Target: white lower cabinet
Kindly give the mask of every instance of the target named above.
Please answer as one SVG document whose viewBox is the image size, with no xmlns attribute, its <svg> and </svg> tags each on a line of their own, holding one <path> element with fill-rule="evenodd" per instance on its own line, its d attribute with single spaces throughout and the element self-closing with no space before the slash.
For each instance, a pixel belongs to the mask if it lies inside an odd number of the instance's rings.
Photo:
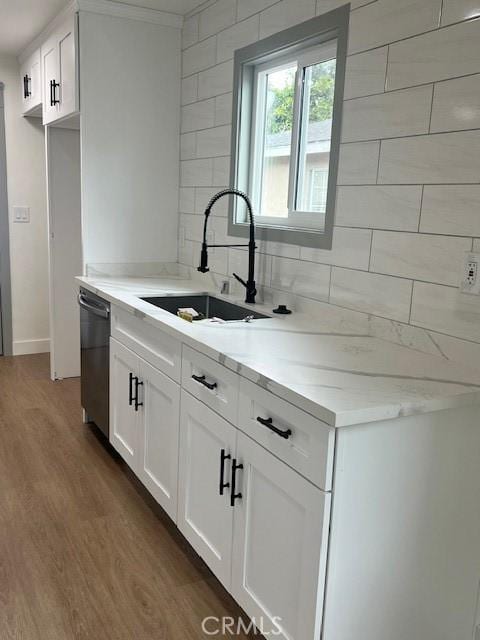
<svg viewBox="0 0 480 640">
<path fill-rule="evenodd" d="M 228 486 L 220 490 L 221 474 L 225 483 L 230 484 L 231 461 L 235 454 L 236 429 L 206 406 L 182 389 L 180 435 L 178 527 L 193 547 L 228 590 L 230 583 L 233 510 L 230 504 L 230 491 Z M 224 460 L 222 475 L 222 451 Z"/>
<path fill-rule="evenodd" d="M 178 441 L 179 435 L 180 389 L 178 384 L 144 361 L 128 348 L 111 337 L 110 346 L 110 441 L 157 501 L 173 520 L 176 522 L 177 502 Z"/>
<path fill-rule="evenodd" d="M 253 620 L 261 632 L 290 640 L 315 640 L 320 638 L 327 553 L 330 510 L 330 494 L 323 492 L 242 433 L 238 431 L 236 453 L 237 464 L 244 466 L 237 474 L 236 491 L 242 494 L 235 502 L 231 594 Z"/>
<path fill-rule="evenodd" d="M 143 383 L 143 404 L 140 425 L 139 461 L 138 476 L 156 500 L 172 519 L 176 521 L 177 511 L 177 488 L 179 432 L 180 388 L 178 384 L 144 361 L 140 360 L 140 379 Z"/>
<path fill-rule="evenodd" d="M 110 344 L 110 441 L 113 446 L 131 468 L 135 471 L 137 467 L 139 441 L 138 432 L 138 413 L 135 409 L 133 403 L 134 383 L 139 374 L 139 359 L 137 355 L 111 337 Z"/>
<path fill-rule="evenodd" d="M 174 381 L 115 339 L 111 337 L 111 442 L 146 487 L 175 522 L 187 540 L 248 615 L 260 632 L 286 640 L 320 640 L 321 633 L 329 530 L 331 494 L 322 490 L 180 386 Z M 291 430 L 298 431 L 297 420 Z"/>
</svg>

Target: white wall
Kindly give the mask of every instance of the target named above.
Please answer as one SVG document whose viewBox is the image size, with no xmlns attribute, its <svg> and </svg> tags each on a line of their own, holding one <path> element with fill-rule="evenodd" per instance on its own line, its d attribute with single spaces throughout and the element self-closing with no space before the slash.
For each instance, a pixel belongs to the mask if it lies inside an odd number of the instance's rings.
<svg viewBox="0 0 480 640">
<path fill-rule="evenodd" d="M 9 205 L 12 302 L 13 348 L 14 354 L 49 351 L 48 284 L 48 253 L 44 133 L 40 120 L 23 118 L 20 114 L 21 107 L 20 102 L 19 72 L 16 59 L 8 56 L 0 56 L 0 80 L 4 82 L 7 179 Z M 12 223 L 12 209 L 13 205 L 30 206 L 31 220 L 30 224 Z"/>
<path fill-rule="evenodd" d="M 411 339 L 413 328 L 423 334 L 424 345 L 437 345 L 439 354 L 449 352 L 453 337 L 480 344 L 480 298 L 461 294 L 458 289 L 464 252 L 480 248 L 480 46 L 480 20 L 473 19 L 472 1 L 464 0 L 352 0 L 336 217 L 332 251 L 261 242 L 259 283 L 279 297 L 295 292 L 307 300 L 330 304 L 384 319 L 383 333 Z M 210 196 L 228 184 L 234 50 L 346 3 L 341 0 L 218 0 L 187 17 L 183 31 L 180 221 L 180 262 L 194 267 L 198 264 L 201 234 L 201 215 Z M 221 276 L 246 267 L 245 251 L 217 249 L 212 257 L 212 270 Z M 210 221 L 217 242 L 226 242 L 227 210 L 220 205 Z"/>
</svg>

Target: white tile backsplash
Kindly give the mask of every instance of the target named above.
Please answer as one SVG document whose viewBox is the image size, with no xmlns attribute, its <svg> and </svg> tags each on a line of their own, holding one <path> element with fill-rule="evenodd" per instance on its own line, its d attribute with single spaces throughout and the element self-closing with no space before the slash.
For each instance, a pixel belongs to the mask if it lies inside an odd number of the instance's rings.
<svg viewBox="0 0 480 640">
<path fill-rule="evenodd" d="M 420 231 L 427 233 L 468 236 L 480 236 L 480 185 L 431 185 L 425 186 L 423 198 Z"/>
<path fill-rule="evenodd" d="M 199 39 L 201 40 L 213 35 L 231 25 L 234 24 L 236 17 L 236 0 L 217 0 L 217 2 L 201 11 L 199 15 Z"/>
<path fill-rule="evenodd" d="M 324 250 L 315 248 L 301 247 L 300 252 L 300 258 L 304 260 L 331 265 L 347 267 L 357 269 L 368 270 L 371 244 L 371 231 L 367 229 L 356 229 L 336 227 L 333 233 L 332 250 Z"/>
<path fill-rule="evenodd" d="M 411 137 L 382 141 L 380 155 L 378 182 L 386 184 L 431 184 L 454 183 L 471 183 L 480 181 L 480 131 L 469 131 Z"/>
<path fill-rule="evenodd" d="M 350 100 L 344 103 L 342 130 L 342 142 L 350 142 L 388 138 L 421 134 L 428 132 L 429 127 L 433 87 L 430 85 Z"/>
<path fill-rule="evenodd" d="M 257 14 L 219 33 L 217 40 L 217 62 L 221 62 L 233 58 L 234 51 L 258 40 L 259 36 L 259 15 Z"/>
<path fill-rule="evenodd" d="M 315 0 L 282 0 L 260 13 L 260 30 L 259 37 L 263 38 L 285 29 L 293 25 L 304 21 L 315 16 L 316 3 Z"/>
<path fill-rule="evenodd" d="M 471 18 L 480 8 L 477 0 L 352 0 L 342 139 L 339 162 L 336 216 L 332 251 L 266 241 L 258 242 L 258 283 L 271 300 L 281 300 L 302 309 L 350 309 L 351 316 L 371 334 L 450 359 L 480 356 L 480 346 L 463 340 L 480 342 L 480 298 L 458 293 L 463 252 L 480 248 L 480 22 Z M 195 268 L 199 258 L 204 209 L 212 196 L 230 183 L 230 130 L 232 115 L 233 59 L 235 49 L 345 4 L 344 0 L 210 0 L 185 20 L 183 31 L 180 221 L 184 240 L 179 250 L 179 261 Z M 246 275 L 247 251 L 238 249 L 215 249 L 209 260 L 215 282 L 237 270 Z M 212 238 L 238 242 L 227 236 L 228 199 L 216 203 L 210 223 Z M 241 292 L 241 287 L 231 278 L 231 284 Z"/>
<path fill-rule="evenodd" d="M 480 16 L 480 5 L 478 0 L 444 0 L 443 7 L 441 24 L 443 26 Z"/>
<path fill-rule="evenodd" d="M 198 75 L 193 75 L 186 78 L 183 78 L 181 84 L 181 104 L 184 105 L 192 103 L 196 101 L 198 96 L 197 91 Z"/>
<path fill-rule="evenodd" d="M 478 43 L 480 36 L 480 21 L 476 20 L 448 27 L 397 43 L 390 46 L 387 73 L 387 89 L 394 89 L 406 87 L 478 73 L 480 66 L 480 50 Z"/>
<path fill-rule="evenodd" d="M 419 222 L 422 196 L 422 186 L 418 185 L 375 185 L 369 186 L 363 185 L 359 186 L 342 186 L 338 188 L 336 207 L 336 225 L 404 231 L 417 231 Z"/>
<path fill-rule="evenodd" d="M 333 267 L 330 297 L 330 302 L 347 308 L 380 316 L 402 322 L 408 322 L 409 318 L 412 284 L 409 280 L 348 269 Z"/>
<path fill-rule="evenodd" d="M 372 142 L 365 142 L 342 144 L 340 148 L 337 184 L 341 185 L 356 185 L 376 184 L 380 144 L 377 140 Z"/>
<path fill-rule="evenodd" d="M 181 129 L 182 133 L 195 131 L 215 126 L 214 125 L 215 113 L 215 103 L 213 99 L 209 100 L 205 100 L 184 106 L 181 111 Z"/>
<path fill-rule="evenodd" d="M 209 157 L 224 156 L 230 153 L 231 126 L 227 125 L 225 126 L 217 127 L 200 131 L 196 134 L 197 136 L 196 153 L 199 158 Z"/>
<path fill-rule="evenodd" d="M 294 291 L 297 295 L 318 300 L 328 300 L 329 295 L 330 277 L 331 267 L 326 265 L 310 263 L 304 261 L 274 256 L 272 259 L 272 271 L 271 286 L 274 288 L 289 291 Z"/>
<path fill-rule="evenodd" d="M 219 96 L 215 98 L 215 111 L 214 120 L 216 126 L 226 124 L 230 124 L 232 120 L 232 105 L 233 97 L 232 93 L 226 93 L 226 94 Z"/>
<path fill-rule="evenodd" d="M 431 126 L 431 132 L 436 132 L 473 129 L 480 128 L 480 74 L 450 80 L 438 83 L 435 87 L 432 109 Z"/>
<path fill-rule="evenodd" d="M 373 237 L 370 270 L 374 272 L 417 280 L 454 286 L 458 285 L 461 267 L 465 252 L 471 250 L 471 239 L 463 238 L 413 233 L 404 233 L 385 231 L 373 231 Z"/>
<path fill-rule="evenodd" d="M 350 28 L 349 51 L 351 53 L 374 48 L 387 43 L 393 42 L 434 29 L 439 25 L 442 0 L 378 0 L 378 2 L 367 5 L 351 13 Z"/>
<path fill-rule="evenodd" d="M 415 325 L 436 331 L 456 336 L 465 339 L 480 342 L 480 297 L 460 293 L 459 289 L 445 286 L 416 282 L 414 286 L 411 323 Z"/>
<path fill-rule="evenodd" d="M 383 92 L 385 87 L 386 69 L 387 65 L 388 47 L 384 47 L 351 56 L 347 58 L 344 98 L 348 99 L 371 95 Z"/>
<path fill-rule="evenodd" d="M 223 94 L 232 91 L 233 87 L 233 63 L 231 60 L 217 65 L 200 73 L 198 79 L 198 93 L 199 99 L 204 99 Z"/>
<path fill-rule="evenodd" d="M 215 65 L 216 51 L 216 38 L 212 37 L 208 39 L 195 44 L 184 51 L 182 57 L 182 72 L 183 77 L 191 75 L 197 72 Z"/>
</svg>

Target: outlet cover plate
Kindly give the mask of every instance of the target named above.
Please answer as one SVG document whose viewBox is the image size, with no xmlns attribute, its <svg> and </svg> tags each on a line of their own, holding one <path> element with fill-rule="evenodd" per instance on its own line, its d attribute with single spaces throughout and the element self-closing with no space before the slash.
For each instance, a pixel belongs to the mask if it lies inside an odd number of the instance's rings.
<svg viewBox="0 0 480 640">
<path fill-rule="evenodd" d="M 460 287 L 462 293 L 473 295 L 480 295 L 480 253 L 467 252 L 465 256 Z"/>
</svg>

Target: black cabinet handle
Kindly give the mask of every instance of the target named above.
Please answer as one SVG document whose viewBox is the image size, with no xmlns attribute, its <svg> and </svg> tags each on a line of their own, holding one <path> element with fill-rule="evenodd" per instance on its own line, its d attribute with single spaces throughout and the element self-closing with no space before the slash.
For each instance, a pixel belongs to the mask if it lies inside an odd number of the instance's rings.
<svg viewBox="0 0 480 640">
<path fill-rule="evenodd" d="M 219 491 L 219 495 L 224 495 L 224 489 L 229 487 L 230 483 L 224 481 L 225 467 L 225 460 L 231 460 L 231 454 L 226 454 L 225 449 L 221 449 L 220 460 L 220 474 Z"/>
<path fill-rule="evenodd" d="M 138 377 L 135 376 L 135 396 L 134 400 L 135 406 L 135 411 L 138 411 L 139 406 L 143 406 L 143 402 L 138 402 L 138 397 L 139 387 L 144 385 L 143 381 L 140 381 Z"/>
<path fill-rule="evenodd" d="M 239 469 L 244 469 L 243 464 L 237 464 L 237 460 L 234 458 L 232 462 L 232 476 L 231 487 L 230 504 L 233 508 L 235 505 L 235 500 L 243 497 L 241 492 L 236 493 L 236 471 Z"/>
<path fill-rule="evenodd" d="M 31 92 L 29 88 L 30 79 L 27 73 L 23 78 L 24 95 L 24 99 L 25 99 L 31 96 Z"/>
<path fill-rule="evenodd" d="M 54 106 L 60 102 L 61 101 L 56 98 L 56 88 L 60 86 L 55 80 L 50 80 L 50 106 Z"/>
<path fill-rule="evenodd" d="M 282 430 L 274 426 L 272 418 L 263 419 L 265 418 L 257 417 L 257 422 L 258 422 L 272 431 L 284 439 L 288 439 L 292 434 L 291 429 Z"/>
<path fill-rule="evenodd" d="M 200 376 L 199 376 L 192 374 L 191 378 L 200 384 L 201 384 L 210 390 L 215 390 L 213 389 L 217 388 L 217 383 L 209 383 L 206 379 L 204 375 Z"/>
<path fill-rule="evenodd" d="M 132 406 L 133 402 L 133 380 L 134 378 L 133 373 L 130 372 L 129 375 L 129 406 Z"/>
</svg>

